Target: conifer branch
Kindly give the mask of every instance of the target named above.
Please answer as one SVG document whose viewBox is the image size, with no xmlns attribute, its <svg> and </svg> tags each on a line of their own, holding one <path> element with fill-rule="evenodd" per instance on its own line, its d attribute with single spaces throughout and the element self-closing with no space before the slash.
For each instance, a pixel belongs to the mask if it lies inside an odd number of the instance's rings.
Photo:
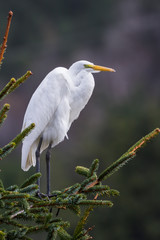
<svg viewBox="0 0 160 240">
<path fill-rule="evenodd" d="M 75 170 L 76 172 L 77 173 L 83 176 L 87 177 L 89 174 L 89 168 L 88 168 L 81 166 L 77 166 Z"/>
<path fill-rule="evenodd" d="M 60 239 L 65 240 L 72 240 L 73 239 L 71 235 L 67 233 L 69 232 L 65 231 L 65 229 L 61 227 L 61 228 L 58 229 L 58 234 L 60 238 Z M 49 238 L 52 239 L 54 238 Z"/>
<path fill-rule="evenodd" d="M 16 144 L 13 142 L 11 142 L 9 143 L 2 148 L 0 150 L 0 160 L 6 156 L 14 149 Z"/>
<path fill-rule="evenodd" d="M 124 155 L 121 156 L 123 157 L 121 157 L 107 168 L 100 174 L 98 178 L 98 182 L 102 182 L 101 181 L 106 179 L 111 176 L 111 175 L 117 171 L 123 166 L 130 160 L 134 158 L 135 157 L 135 153 L 133 152 L 129 153 L 128 153 Z"/>
<path fill-rule="evenodd" d="M 103 205 L 110 207 L 114 206 L 112 205 L 114 204 L 110 201 L 106 200 L 82 200 L 78 202 L 79 205 L 88 206 L 88 205 L 91 206 L 105 206 Z"/>
<path fill-rule="evenodd" d="M 7 84 L 2 90 L 0 93 L 0 100 L 4 99 L 4 97 L 8 95 L 9 91 L 15 83 L 16 82 L 15 78 L 11 78 L 11 79 Z"/>
<path fill-rule="evenodd" d="M 7 42 L 9 31 L 12 18 L 13 14 L 12 10 L 11 12 L 10 10 L 8 17 L 7 26 L 6 27 L 6 31 L 4 36 L 3 41 L 1 48 L 0 55 L 0 66 L 2 64 L 3 56 L 5 51 L 7 47 Z"/>
<path fill-rule="evenodd" d="M 160 131 L 160 130 L 158 127 L 151 132 L 145 136 L 143 137 L 135 144 L 125 153 L 117 160 L 107 168 L 100 174 L 98 178 L 98 182 L 106 179 L 110 176 L 116 171 L 119 170 L 120 167 L 124 166 L 127 162 L 135 157 L 137 152 L 138 151 L 146 144 L 154 138 L 159 135 Z"/>
<path fill-rule="evenodd" d="M 128 152 L 124 154 L 131 153 L 135 153 L 136 155 L 137 151 L 138 151 L 147 144 L 147 143 L 160 134 L 160 129 L 158 128 L 155 129 L 145 136 L 143 137 L 135 144 L 127 151 Z"/>
<path fill-rule="evenodd" d="M 0 94 L 0 100 L 4 99 L 6 96 L 15 90 L 23 83 L 32 75 L 32 72 L 31 71 L 27 71 L 23 76 L 16 80 L 15 78 L 11 78 L 11 79 L 1 91 Z"/>
<path fill-rule="evenodd" d="M 81 235 L 82 237 L 84 227 L 89 216 L 91 212 L 92 210 L 93 212 L 93 208 L 92 207 L 88 207 L 85 211 L 83 215 L 77 225 L 73 234 L 73 240 L 80 239 Z"/>
<path fill-rule="evenodd" d="M 60 191 L 53 191 L 49 199 L 44 196 L 42 200 L 36 197 L 37 185 L 35 183 L 40 174 L 34 174 L 22 184 L 20 188 L 15 185 L 11 186 L 5 190 L 2 181 L 0 183 L 0 210 L 1 214 L 0 221 L 0 225 L 3 224 L 14 226 L 15 229 L 4 233 L 0 231 L 0 236 L 4 236 L 8 239 L 22 238 L 23 239 L 29 239 L 28 235 L 31 233 L 35 233 L 38 231 L 46 231 L 48 234 L 46 239 L 54 239 L 58 236 L 62 239 L 75 240 L 92 239 L 92 237 L 88 234 L 92 227 L 85 231 L 85 227 L 88 217 L 95 207 L 102 206 L 112 207 L 113 203 L 107 199 L 103 200 L 101 199 L 96 199 L 102 197 L 119 196 L 119 191 L 112 189 L 107 185 L 102 185 L 101 181 L 110 176 L 128 161 L 132 157 L 134 157 L 136 153 L 143 145 L 154 137 L 158 135 L 160 129 L 156 129 L 141 139 L 116 161 L 101 173 L 99 177 L 97 177 L 97 173 L 99 164 L 99 160 L 94 160 L 90 168 L 80 167 L 76 167 L 76 172 L 86 177 L 81 183 L 77 183 Z M 68 233 L 65 228 L 69 226 L 69 222 L 65 222 L 61 219 L 57 219 L 50 211 L 50 207 L 54 208 L 73 211 L 76 215 L 80 216 L 81 212 L 81 206 L 87 207 L 80 219 L 74 231 L 73 236 Z M 24 224 L 19 223 L 20 219 L 26 220 Z M 34 226 L 29 223 L 30 219 L 35 222 Z M 92 199 L 90 196 L 91 192 L 94 196 Z M 88 174 L 81 174 L 83 171 Z"/>
<path fill-rule="evenodd" d="M 65 229 L 69 223 L 64 223 L 61 219 L 59 220 L 52 215 L 49 210 L 51 206 L 52 207 L 63 209 L 67 209 L 72 211 L 79 216 L 81 211 L 81 206 L 89 206 L 90 210 L 97 206 L 106 206 L 110 207 L 113 205 L 111 201 L 105 200 L 97 200 L 97 194 L 93 189 L 93 193 L 96 193 L 95 199 L 88 199 L 87 196 L 89 192 L 85 191 L 87 184 L 95 181 L 96 176 L 95 171 L 92 171 L 92 175 L 88 181 L 83 181 L 61 191 L 53 191 L 58 193 L 57 197 L 55 195 L 48 200 L 48 198 L 40 199 L 35 197 L 37 188 L 35 182 L 40 175 L 41 174 L 35 174 L 28 179 L 22 184 L 20 188 L 16 185 L 9 187 L 6 191 L 1 183 L 2 188 L 0 188 L 1 202 L 3 201 L 3 205 L 0 203 L 0 212 L 3 208 L 2 218 L 0 220 L 0 224 L 8 224 L 13 226 L 18 229 L 10 231 L 5 235 L 11 239 L 16 236 L 17 237 L 23 236 L 27 238 L 29 233 L 40 231 L 48 231 L 48 239 L 52 239 L 53 235 L 54 237 L 58 236 L 62 239 L 72 239 L 72 237 Z M 28 221 L 32 219 L 33 220 L 39 225 L 31 226 L 28 223 L 24 225 L 18 222 L 22 219 Z M 84 230 L 84 226 L 85 222 L 83 221 L 82 231 L 77 239 L 84 239 L 79 236 L 88 236 L 88 231 Z M 95 161 L 93 161 L 90 170 L 95 165 Z M 103 187 L 103 191 L 109 189 L 108 185 L 107 187 Z M 23 228 L 27 231 L 22 231 Z"/>
<path fill-rule="evenodd" d="M 35 126 L 35 124 L 33 123 L 31 124 L 26 128 L 11 141 L 12 143 L 13 141 L 16 145 L 16 146 L 28 135 Z"/>
<path fill-rule="evenodd" d="M 9 110 L 10 109 L 10 105 L 8 104 L 4 104 L 3 108 L 0 110 L 0 127 L 4 121 L 7 117 L 7 114 L 6 114 Z"/>
<path fill-rule="evenodd" d="M 35 173 L 35 174 L 31 176 L 27 179 L 25 181 L 20 187 L 20 188 L 24 188 L 27 187 L 32 184 L 36 183 L 38 178 L 41 177 L 41 173 Z"/>
<path fill-rule="evenodd" d="M 23 83 L 26 81 L 24 80 L 27 80 L 30 75 L 31 77 L 32 73 L 31 71 L 27 71 L 24 75 L 15 81 L 14 83 L 9 89 L 7 93 L 9 94 L 10 93 L 16 89 Z"/>
<path fill-rule="evenodd" d="M 0 148 L 0 160 L 2 160 L 2 158 L 6 157 L 9 153 L 15 149 L 15 146 L 16 148 L 18 144 L 22 141 L 24 137 L 28 135 L 35 126 L 35 125 L 33 122 L 30 126 L 25 129 L 19 134 L 10 142 L 2 148 Z"/>
</svg>

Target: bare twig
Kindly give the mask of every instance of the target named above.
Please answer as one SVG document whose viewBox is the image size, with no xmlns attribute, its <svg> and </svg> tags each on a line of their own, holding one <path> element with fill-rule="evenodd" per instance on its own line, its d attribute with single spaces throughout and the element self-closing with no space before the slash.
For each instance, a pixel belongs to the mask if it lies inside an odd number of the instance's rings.
<svg viewBox="0 0 160 240">
<path fill-rule="evenodd" d="M 6 48 L 7 48 L 7 41 L 10 27 L 11 21 L 13 14 L 13 13 L 11 10 L 8 15 L 8 20 L 5 34 L 3 40 L 2 47 L 1 45 L 0 60 L 0 65 L 2 61 L 3 60 L 3 56 Z"/>
</svg>

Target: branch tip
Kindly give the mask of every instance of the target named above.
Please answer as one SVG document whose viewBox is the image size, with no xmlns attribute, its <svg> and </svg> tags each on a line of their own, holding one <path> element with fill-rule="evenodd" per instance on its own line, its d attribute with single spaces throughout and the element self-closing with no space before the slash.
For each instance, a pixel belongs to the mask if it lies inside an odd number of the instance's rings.
<svg viewBox="0 0 160 240">
<path fill-rule="evenodd" d="M 4 104 L 4 108 L 7 110 L 11 109 L 10 108 L 10 104 L 6 104 L 8 103 Z"/>
<path fill-rule="evenodd" d="M 30 125 L 31 129 L 35 127 L 35 123 L 33 123 Z"/>
<path fill-rule="evenodd" d="M 8 17 L 12 17 L 13 16 L 13 12 L 11 11 L 9 11 L 9 13 Z"/>
<path fill-rule="evenodd" d="M 158 133 L 160 133 L 160 128 L 156 128 L 155 131 Z"/>
<path fill-rule="evenodd" d="M 28 75 L 33 75 L 33 73 L 29 70 L 28 72 L 27 70 Z"/>
<path fill-rule="evenodd" d="M 16 81 L 16 79 L 15 78 L 11 78 L 10 82 L 13 83 L 17 82 Z"/>
</svg>

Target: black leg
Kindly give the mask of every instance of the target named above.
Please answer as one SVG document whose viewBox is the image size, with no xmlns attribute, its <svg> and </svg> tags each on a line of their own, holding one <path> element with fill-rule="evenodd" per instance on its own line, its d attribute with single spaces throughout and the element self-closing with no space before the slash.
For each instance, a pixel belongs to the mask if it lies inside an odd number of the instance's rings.
<svg viewBox="0 0 160 240">
<path fill-rule="evenodd" d="M 36 172 L 40 172 L 40 149 L 42 144 L 43 138 L 41 137 L 39 141 L 39 142 L 35 155 L 36 153 Z M 39 192 L 40 190 L 40 178 L 38 178 L 37 183 L 37 184 L 39 187 Z"/>
<path fill-rule="evenodd" d="M 46 161 L 47 175 L 47 196 L 51 195 L 50 194 L 50 165 L 51 151 L 52 142 L 51 142 L 48 147 L 47 149 L 46 156 Z"/>
</svg>

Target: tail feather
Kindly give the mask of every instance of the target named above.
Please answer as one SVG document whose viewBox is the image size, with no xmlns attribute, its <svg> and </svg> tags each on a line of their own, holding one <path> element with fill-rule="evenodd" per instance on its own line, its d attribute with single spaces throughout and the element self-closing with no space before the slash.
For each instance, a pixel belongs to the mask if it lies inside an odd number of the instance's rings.
<svg viewBox="0 0 160 240">
<path fill-rule="evenodd" d="M 37 140 L 32 143 L 29 142 L 31 141 L 26 141 L 24 140 L 22 147 L 22 152 L 21 163 L 21 167 L 24 171 L 28 171 L 31 166 L 36 166 L 36 151 L 38 146 L 39 140 L 38 138 Z M 41 145 L 40 153 L 42 153 L 45 148 L 46 150 L 47 144 L 47 143 L 42 142 L 42 147 Z"/>
<path fill-rule="evenodd" d="M 22 150 L 21 167 L 24 171 L 28 171 L 31 166 L 35 166 L 36 164 L 36 158 L 35 154 L 36 150 L 37 147 L 35 143 L 32 144 L 32 145 L 28 142 L 24 141 L 23 143 Z"/>
</svg>

